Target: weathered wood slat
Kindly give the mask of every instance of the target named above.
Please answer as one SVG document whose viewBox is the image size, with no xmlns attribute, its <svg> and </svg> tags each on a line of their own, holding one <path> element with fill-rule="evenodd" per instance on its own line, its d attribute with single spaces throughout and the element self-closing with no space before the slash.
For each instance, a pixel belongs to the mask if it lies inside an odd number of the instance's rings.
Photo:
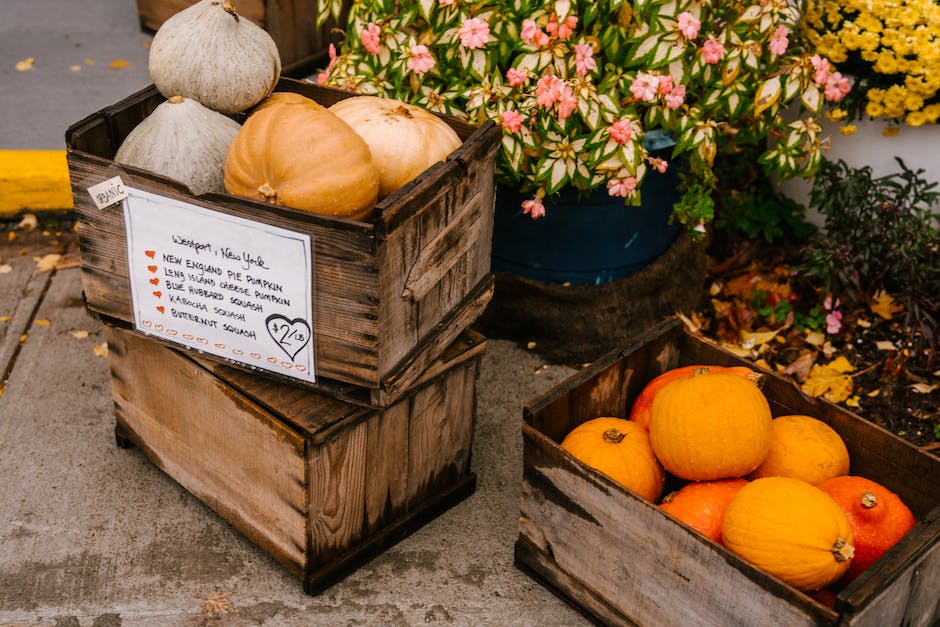
<svg viewBox="0 0 940 627">
<path fill-rule="evenodd" d="M 29 333 L 40 300 L 50 281 L 52 273 L 37 271 L 33 257 L 49 250 L 36 244 L 26 246 L 27 254 L 8 258 L 0 259 L 0 265 L 9 265 L 11 269 L 0 282 L 0 386 L 4 384 L 4 379 L 20 347 L 23 334 Z"/>
<path fill-rule="evenodd" d="M 117 324 L 133 325 L 124 217 L 120 204 L 100 211 L 89 199 L 88 187 L 119 175 L 126 185 L 223 213 L 309 235 L 313 243 L 313 340 L 317 377 L 330 385 L 335 381 L 371 389 L 371 402 L 387 405 L 400 395 L 430 362 L 482 313 L 492 294 L 489 262 L 494 198 L 493 172 L 500 132 L 491 121 L 477 128 L 442 115 L 466 140 L 455 152 L 380 202 L 372 219 L 365 222 L 335 219 L 226 194 L 211 193 L 196 198 L 180 183 L 137 168 L 120 166 L 111 159 L 127 133 L 163 100 L 153 85 L 72 126 L 67 133 L 69 167 L 79 224 L 86 297 L 90 310 Z M 277 88 L 304 94 L 326 105 L 354 94 L 283 78 Z M 211 357 L 251 371 L 251 365 Z M 172 338 L 160 337 L 160 341 L 173 345 Z"/>
<path fill-rule="evenodd" d="M 539 397 L 524 410 L 524 466 L 522 514 L 517 555 L 523 565 L 600 619 L 616 624 L 631 620 L 640 624 L 789 625 L 842 624 L 862 625 L 931 624 L 940 617 L 940 595 L 940 461 L 890 433 L 830 403 L 806 396 L 793 384 L 767 371 L 763 387 L 775 416 L 802 412 L 827 422 L 844 438 L 852 461 L 852 473 L 870 477 L 899 494 L 921 522 L 873 566 L 839 593 L 835 610 L 829 610 L 801 592 L 755 568 L 564 452 L 557 444 L 574 426 L 599 415 L 627 416 L 635 396 L 650 379 L 672 367 L 691 364 L 754 365 L 685 332 L 677 321 L 656 327 L 622 352 L 613 352 Z"/>
</svg>

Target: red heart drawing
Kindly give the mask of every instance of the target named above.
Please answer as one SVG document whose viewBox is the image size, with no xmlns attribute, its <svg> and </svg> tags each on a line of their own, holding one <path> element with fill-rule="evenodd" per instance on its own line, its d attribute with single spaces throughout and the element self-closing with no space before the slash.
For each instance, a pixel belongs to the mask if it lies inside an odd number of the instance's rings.
<svg viewBox="0 0 940 627">
<path fill-rule="evenodd" d="M 244 351 L 240 349 L 233 349 L 233 354 L 240 356 L 244 354 Z"/>
<path fill-rule="evenodd" d="M 194 339 L 194 337 L 192 334 L 185 333 L 182 337 L 187 340 L 190 341 Z"/>
<path fill-rule="evenodd" d="M 150 283 L 155 286 L 159 284 L 159 279 L 157 278 L 153 278 L 149 280 Z"/>
<path fill-rule="evenodd" d="M 152 259 L 155 257 L 155 251 L 153 250 L 146 250 L 144 251 L 146 256 Z"/>
<path fill-rule="evenodd" d="M 148 320 L 145 320 L 141 322 L 141 325 L 147 328 L 149 328 L 152 324 L 152 322 Z"/>
<path fill-rule="evenodd" d="M 295 365 L 296 369 L 301 372 L 305 373 L 307 370 L 305 366 L 301 365 Z"/>
<path fill-rule="evenodd" d="M 253 352 L 249 354 L 251 355 L 250 356 L 255 359 L 260 359 L 262 356 L 260 354 Z"/>
<path fill-rule="evenodd" d="M 196 341 L 199 343 L 206 345 L 208 344 L 208 340 L 205 338 L 198 338 L 197 336 Z"/>
<path fill-rule="evenodd" d="M 155 297 L 160 298 L 162 297 L 162 292 L 158 290 L 159 291 L 153 291 L 152 293 Z"/>
<path fill-rule="evenodd" d="M 221 343 L 216 343 L 214 344 L 215 348 L 220 349 L 220 350 L 225 348 L 225 345 Z"/>
<path fill-rule="evenodd" d="M 162 314 L 165 312 L 165 308 L 162 306 L 157 306 L 156 309 L 158 311 Z"/>
<path fill-rule="evenodd" d="M 290 362 L 286 361 L 282 361 L 281 364 L 284 367 L 288 369 L 292 368 L 293 366 L 294 365 Z"/>
<path fill-rule="evenodd" d="M 159 331 L 163 331 L 164 327 L 164 325 L 159 323 L 154 325 L 155 330 Z"/>
<path fill-rule="evenodd" d="M 170 335 L 175 337 L 178 333 L 178 331 L 174 329 L 170 329 L 166 332 Z"/>
<path fill-rule="evenodd" d="M 268 357 L 267 360 L 269 363 L 276 364 L 277 362 L 277 358 L 275 357 Z"/>
<path fill-rule="evenodd" d="M 147 268 L 151 273 L 156 273 L 158 266 L 154 265 L 148 265 Z"/>
</svg>

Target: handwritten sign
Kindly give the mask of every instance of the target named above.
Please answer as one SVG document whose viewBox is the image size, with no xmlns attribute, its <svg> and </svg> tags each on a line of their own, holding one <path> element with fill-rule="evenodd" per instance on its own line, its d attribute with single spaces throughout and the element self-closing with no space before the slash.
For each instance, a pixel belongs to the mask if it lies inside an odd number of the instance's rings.
<svg viewBox="0 0 940 627">
<path fill-rule="evenodd" d="M 243 364 L 311 382 L 316 381 L 314 367 L 311 240 L 308 235 L 232 216 L 134 188 L 126 188 L 128 194 L 124 202 L 130 281 L 137 330 Z"/>
</svg>

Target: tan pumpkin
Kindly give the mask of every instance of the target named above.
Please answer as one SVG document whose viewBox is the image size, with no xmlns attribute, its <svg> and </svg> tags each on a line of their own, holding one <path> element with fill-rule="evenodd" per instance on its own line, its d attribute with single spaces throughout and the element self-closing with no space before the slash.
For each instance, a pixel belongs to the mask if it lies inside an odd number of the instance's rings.
<svg viewBox="0 0 940 627">
<path fill-rule="evenodd" d="M 782 476 L 802 479 L 814 485 L 831 478 L 848 474 L 850 461 L 848 451 L 843 441 L 837 432 L 824 422 L 806 415 L 784 415 L 773 419 L 770 451 L 761 465 L 748 475 L 749 479 L 771 476 Z"/>
<path fill-rule="evenodd" d="M 228 148 L 240 130 L 240 125 L 230 118 L 207 108 L 192 99 L 175 96 L 160 105 L 128 134 L 114 156 L 116 162 L 141 168 L 184 183 L 194 195 L 224 191 L 223 174 Z"/>
<path fill-rule="evenodd" d="M 852 529 L 847 518 L 835 501 L 820 489 L 802 480 L 785 477 L 766 477 L 752 481 L 737 492 L 725 510 L 722 531 L 722 541 L 725 546 L 755 566 L 802 590 L 809 591 L 818 590 L 839 579 L 849 567 L 854 553 Z"/>
<path fill-rule="evenodd" d="M 350 127 L 324 107 L 310 99 L 295 93 L 275 93 L 253 111 L 230 146 L 225 166 L 225 188 L 230 193 L 319 214 L 352 219 L 367 219 L 374 209 L 379 187 L 379 177 L 368 146 Z"/>
<path fill-rule="evenodd" d="M 155 33 L 149 52 L 149 68 L 151 79 L 159 91 L 166 97 L 178 95 L 193 99 L 214 110 L 229 114 L 246 111 L 271 93 L 280 77 L 281 63 L 276 44 L 266 31 L 249 20 L 239 16 L 230 0 L 201 0 L 168 18 Z"/>
<path fill-rule="evenodd" d="M 561 447 L 583 463 L 607 475 L 612 479 L 650 501 L 655 502 L 662 493 L 665 475 L 650 446 L 648 433 L 642 427 L 622 418 L 610 417 L 600 417 L 584 422 L 572 430 L 562 441 Z"/>
<path fill-rule="evenodd" d="M 651 409 L 649 432 L 652 448 L 665 469 L 681 478 L 694 481 L 706 481 L 743 476 L 755 469 L 765 458 L 770 447 L 772 418 L 768 402 L 754 381 L 734 374 L 704 372 L 688 378 L 671 381 L 656 394 Z"/>
<path fill-rule="evenodd" d="M 380 173 L 380 198 L 386 196 L 416 177 L 435 163 L 443 160 L 462 144 L 456 133 L 446 122 L 422 108 L 392 99 L 373 96 L 360 96 L 343 100 L 331 106 L 330 110 L 351 126 L 368 144 Z"/>
</svg>

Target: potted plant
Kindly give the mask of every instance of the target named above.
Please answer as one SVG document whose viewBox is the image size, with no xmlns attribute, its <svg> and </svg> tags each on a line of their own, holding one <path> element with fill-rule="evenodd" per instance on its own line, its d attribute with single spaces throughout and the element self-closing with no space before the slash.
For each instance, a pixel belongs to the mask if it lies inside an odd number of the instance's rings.
<svg viewBox="0 0 940 627">
<path fill-rule="evenodd" d="M 653 236 L 654 230 L 682 227 L 694 237 L 702 234 L 713 216 L 714 156 L 749 145 L 762 145 L 761 163 L 781 179 L 809 173 L 818 165 L 825 142 L 818 119 L 830 103 L 844 98 L 849 82 L 825 59 L 811 54 L 797 36 L 798 9 L 787 1 L 700 2 L 693 0 L 556 0 L 355 0 L 349 10 L 345 40 L 317 80 L 346 89 L 395 98 L 473 121 L 495 120 L 503 129 L 502 148 L 497 159 L 498 200 L 493 245 L 495 271 L 500 254 L 529 249 L 548 255 L 575 249 L 568 257 L 590 256 L 612 238 L 609 248 L 622 254 Z M 568 195 L 597 206 L 599 197 L 614 203 L 602 220 L 583 209 L 563 210 L 552 204 Z M 623 275 L 599 270 L 563 280 L 575 283 L 597 283 Z M 519 225 L 524 236 L 512 241 L 503 240 L 502 226 Z M 563 214 L 571 214 L 582 223 L 546 229 Z M 338 15 L 339 1 L 320 2 L 321 16 Z M 806 114 L 795 120 L 782 115 L 795 102 Z M 615 260 L 623 274 L 638 270 L 630 259 Z M 610 224 L 609 217 L 639 220 L 636 224 Z M 535 261 L 542 271 L 556 262 L 549 257 Z M 643 251 L 654 258 L 672 243 L 668 235 L 659 251 Z M 507 208 L 499 201 L 515 193 L 521 195 Z M 664 201 L 652 203 L 657 179 Z M 642 221 L 656 215 L 653 225 Z"/>
<path fill-rule="evenodd" d="M 935 156 L 937 143 L 940 139 L 940 22 L 940 4 L 932 0 L 846 0 L 838 3 L 810 0 L 806 7 L 802 24 L 806 39 L 812 46 L 839 66 L 854 83 L 849 96 L 830 112 L 828 127 L 834 131 L 831 150 L 828 156 L 833 162 L 841 158 L 853 167 L 871 167 L 875 175 L 890 175 L 897 171 L 896 157 L 900 157 L 914 170 L 923 169 L 928 180 L 940 180 L 940 171 Z M 791 183 L 787 187 L 808 196 L 808 186 Z"/>
</svg>

